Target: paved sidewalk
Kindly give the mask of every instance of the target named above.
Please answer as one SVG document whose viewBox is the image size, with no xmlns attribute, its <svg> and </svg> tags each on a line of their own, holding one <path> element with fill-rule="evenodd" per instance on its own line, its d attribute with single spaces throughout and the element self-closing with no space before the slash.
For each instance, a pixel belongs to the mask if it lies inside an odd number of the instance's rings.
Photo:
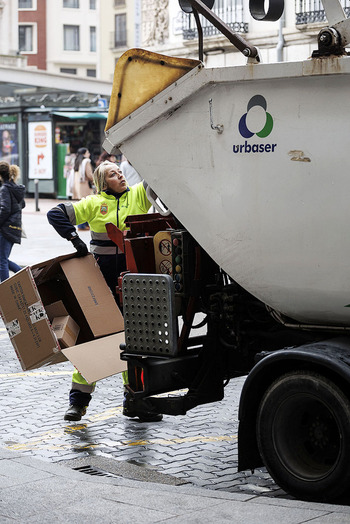
<svg viewBox="0 0 350 524">
<path fill-rule="evenodd" d="M 112 475 L 108 477 L 91 476 L 56 464 L 52 464 L 5 450 L 0 448 L 0 523 L 18 522 L 25 523 L 46 524 L 48 520 L 60 524 L 88 522 L 93 523 L 130 523 L 137 524 L 158 523 L 191 524 L 207 522 L 260 524 L 266 520 L 270 524 L 299 524 L 309 522 L 316 524 L 337 524 L 350 522 L 350 507 L 322 504 L 317 504 L 293 500 L 279 500 L 228 492 L 215 492 L 187 485 L 175 486 L 131 480 Z"/>
<path fill-rule="evenodd" d="M 71 243 L 60 237 L 48 222 L 46 215 L 47 211 L 62 201 L 50 199 L 39 199 L 38 206 L 40 211 L 36 211 L 36 204 L 34 199 L 25 199 L 26 205 L 22 213 L 22 219 L 23 225 L 27 238 L 23 238 L 21 245 L 14 245 L 10 258 L 19 265 L 27 266 L 53 258 L 57 256 L 75 252 L 75 250 Z M 90 240 L 90 235 L 89 231 L 81 231 L 78 235 L 88 244 Z"/>
</svg>

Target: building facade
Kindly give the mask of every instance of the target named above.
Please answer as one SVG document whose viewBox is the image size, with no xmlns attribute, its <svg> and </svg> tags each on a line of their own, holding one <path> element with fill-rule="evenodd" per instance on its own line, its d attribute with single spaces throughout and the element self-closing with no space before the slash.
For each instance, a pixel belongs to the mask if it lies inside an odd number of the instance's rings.
<svg viewBox="0 0 350 524">
<path fill-rule="evenodd" d="M 63 151 L 73 153 L 82 145 L 90 147 L 94 159 L 100 153 L 109 98 L 105 88 L 101 96 L 98 91 L 98 79 L 107 83 L 111 91 L 115 65 L 122 54 L 130 48 L 138 47 L 167 55 L 198 59 L 198 29 L 193 15 L 182 12 L 177 0 L 0 0 L 0 68 L 3 72 L 0 76 L 0 158 L 7 158 L 21 165 L 28 191 L 32 193 L 35 179 L 39 178 L 41 191 L 47 194 L 65 195 L 58 183 L 59 176 L 62 182 L 62 163 L 57 162 Z M 249 0 L 216 0 L 212 11 L 228 26 L 260 50 L 263 62 L 306 60 L 317 47 L 317 33 L 327 24 L 321 0 L 305 0 L 285 1 L 284 15 L 277 22 L 258 22 L 250 15 Z M 200 16 L 203 33 L 203 62 L 208 67 L 245 65 L 246 59 L 217 28 Z M 46 169 L 44 174 L 43 148 L 36 152 L 36 133 L 45 133 L 47 149 L 45 155 Z M 25 77 L 23 69 L 28 73 L 38 73 L 38 84 L 22 85 L 17 76 Z M 56 75 L 56 85 L 46 83 L 39 74 Z M 340 0 L 346 14 L 350 15 L 350 0 Z M 97 82 L 96 87 L 88 86 L 89 82 Z"/>
<path fill-rule="evenodd" d="M 254 20 L 250 13 L 248 0 L 215 0 L 213 11 L 223 22 L 246 39 L 260 50 L 263 62 L 306 60 L 317 46 L 317 33 L 327 23 L 321 0 L 305 0 L 285 1 L 285 9 L 281 20 L 274 22 L 261 22 Z M 181 9 L 177 0 L 114 0 L 112 7 L 115 10 L 110 22 L 115 21 L 111 40 L 114 44 L 108 48 L 114 59 L 108 63 L 115 62 L 127 48 L 139 47 L 173 56 L 198 58 L 198 34 L 194 16 L 184 13 Z M 204 64 L 210 67 L 246 64 L 246 58 L 209 22 L 200 15 L 204 39 Z M 347 16 L 350 14 L 350 0 L 340 0 Z M 120 15 L 125 16 L 125 24 L 115 22 Z M 134 16 L 134 24 L 129 23 Z M 106 49 L 106 43 L 100 46 Z"/>
<path fill-rule="evenodd" d="M 47 68 L 49 72 L 69 74 L 85 77 L 101 78 L 100 71 L 100 55 L 101 51 L 98 44 L 100 27 L 99 22 L 99 8 L 100 4 L 99 0 L 55 0 L 54 2 L 46 0 L 47 8 L 47 30 L 50 37 L 47 42 Z"/>
<path fill-rule="evenodd" d="M 54 2 L 45 0 L 18 0 L 18 48 L 20 53 L 27 57 L 28 66 L 54 73 L 71 74 L 95 78 L 99 76 L 99 50 L 98 46 L 99 32 L 99 2 L 95 0 L 59 0 Z"/>
<path fill-rule="evenodd" d="M 139 47 L 173 56 L 198 58 L 198 33 L 194 16 L 181 11 L 178 0 L 0 0 L 0 63 L 20 64 L 54 73 L 96 78 L 112 82 L 115 65 L 118 59 L 128 48 Z M 278 22 L 258 22 L 251 16 L 249 8 L 250 0 L 215 0 L 212 10 L 225 24 L 259 48 L 264 62 L 301 60 L 309 57 L 316 46 L 316 38 L 319 31 L 326 23 L 324 12 L 321 0 L 302 0 L 286 1 L 283 17 Z M 207 66 L 219 66 L 244 64 L 246 60 L 222 34 L 207 20 L 200 16 L 204 39 L 204 61 Z M 340 0 L 346 14 L 350 14 L 350 0 Z"/>
</svg>

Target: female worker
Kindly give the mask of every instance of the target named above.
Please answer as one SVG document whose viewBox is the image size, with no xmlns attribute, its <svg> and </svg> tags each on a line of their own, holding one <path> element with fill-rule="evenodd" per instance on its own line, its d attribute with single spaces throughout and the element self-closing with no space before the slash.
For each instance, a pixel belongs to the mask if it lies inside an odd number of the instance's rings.
<svg viewBox="0 0 350 524">
<path fill-rule="evenodd" d="M 120 273 L 125 270 L 125 255 L 118 252 L 118 248 L 108 237 L 105 226 L 108 222 L 114 223 L 121 231 L 126 229 L 125 221 L 128 215 L 146 214 L 151 205 L 146 196 L 146 191 L 143 182 L 129 188 L 127 183 L 118 165 L 108 161 L 104 161 L 98 166 L 93 175 L 96 190 L 96 194 L 88 196 L 77 202 L 69 202 L 59 204 L 48 212 L 48 221 L 62 237 L 72 242 L 79 256 L 84 256 L 88 254 L 88 248 L 78 235 L 74 226 L 85 222 L 89 224 L 91 233 L 90 250 L 93 254 L 109 287 L 116 298 L 116 288 Z M 79 420 L 86 412 L 95 384 L 91 385 L 75 370 L 73 374 L 72 387 L 69 397 L 70 405 L 65 415 L 65 420 Z M 146 409 L 136 412 L 129 407 L 128 396 L 126 392 L 124 401 L 123 414 L 130 417 L 137 417 L 145 421 L 158 421 L 162 419 L 162 415 L 150 412 Z M 124 386 L 128 383 L 126 371 L 123 377 Z"/>
</svg>

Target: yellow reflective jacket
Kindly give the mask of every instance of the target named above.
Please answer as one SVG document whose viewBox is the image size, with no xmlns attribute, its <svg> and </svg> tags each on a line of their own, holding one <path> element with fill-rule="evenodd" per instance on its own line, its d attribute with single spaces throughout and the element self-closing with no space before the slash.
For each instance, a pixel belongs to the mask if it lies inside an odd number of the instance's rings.
<svg viewBox="0 0 350 524">
<path fill-rule="evenodd" d="M 146 196 L 146 191 L 142 182 L 128 188 L 121 196 L 102 192 L 100 194 L 90 195 L 77 202 L 69 203 L 64 204 L 67 213 L 71 224 L 78 225 L 87 222 L 89 223 L 91 236 L 91 252 L 98 254 L 116 254 L 116 246 L 108 237 L 105 227 L 107 223 L 112 223 L 118 227 L 122 231 L 126 229 L 125 220 L 130 215 L 146 214 L 151 206 L 151 204 Z"/>
</svg>

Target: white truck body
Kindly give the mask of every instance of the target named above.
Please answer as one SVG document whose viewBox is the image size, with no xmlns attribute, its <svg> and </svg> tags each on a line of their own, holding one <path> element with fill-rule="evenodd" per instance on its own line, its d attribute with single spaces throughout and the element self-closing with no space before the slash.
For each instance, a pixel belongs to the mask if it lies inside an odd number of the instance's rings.
<svg viewBox="0 0 350 524">
<path fill-rule="evenodd" d="M 350 324 L 350 202 L 350 177 L 347 164 L 350 130 L 349 112 L 350 57 L 337 57 L 312 59 L 297 63 L 249 64 L 245 66 L 206 69 L 202 66 L 197 67 L 107 131 L 104 147 L 108 150 L 119 148 L 171 211 L 208 253 L 232 279 L 268 306 L 298 322 L 330 326 L 344 326 Z"/>
</svg>

